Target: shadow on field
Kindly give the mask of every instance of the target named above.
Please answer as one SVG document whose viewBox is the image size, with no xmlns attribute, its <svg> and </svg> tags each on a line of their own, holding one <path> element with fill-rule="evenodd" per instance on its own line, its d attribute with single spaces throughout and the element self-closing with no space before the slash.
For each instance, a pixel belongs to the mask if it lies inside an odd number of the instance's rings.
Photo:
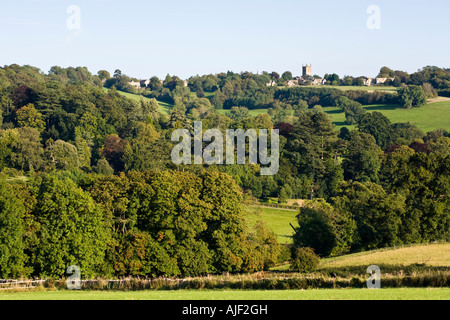
<svg viewBox="0 0 450 320">
<path fill-rule="evenodd" d="M 327 114 L 338 114 L 343 113 L 343 110 L 339 109 L 335 109 L 337 110 L 325 110 L 324 112 Z"/>
<path fill-rule="evenodd" d="M 374 106 L 363 107 L 368 111 L 385 111 L 389 110 L 404 109 L 399 105 L 376 105 Z"/>
</svg>

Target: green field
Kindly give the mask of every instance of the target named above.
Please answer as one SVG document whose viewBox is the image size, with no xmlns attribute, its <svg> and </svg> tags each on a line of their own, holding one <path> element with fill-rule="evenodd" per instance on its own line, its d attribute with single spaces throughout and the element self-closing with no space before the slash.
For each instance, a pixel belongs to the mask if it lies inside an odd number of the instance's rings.
<svg viewBox="0 0 450 320">
<path fill-rule="evenodd" d="M 76 291 L 64 290 L 58 291 L 0 292 L 0 300 L 446 300 L 450 299 L 450 288 L 403 288 L 393 289 L 387 288 L 385 289 L 372 290 L 366 289 L 322 289 L 300 290 L 186 290 L 164 291 L 148 291 L 150 290 L 125 292 L 119 291 Z"/>
<path fill-rule="evenodd" d="M 327 268 L 365 266 L 373 264 L 378 265 L 399 265 L 406 266 L 416 264 L 439 267 L 445 267 L 450 268 L 450 243 L 438 243 L 434 244 L 425 244 L 402 247 L 381 249 L 346 255 L 339 257 L 321 259 L 321 269 Z"/>
<path fill-rule="evenodd" d="M 404 109 L 397 105 L 367 105 L 363 107 L 370 112 L 377 111 L 382 113 L 389 118 L 392 123 L 403 122 L 409 122 L 415 125 L 420 129 L 426 132 L 442 128 L 450 131 L 450 100 L 445 101 L 435 102 L 418 108 Z M 323 107 L 324 112 L 330 115 L 338 131 L 343 127 L 354 129 L 356 125 L 346 125 L 344 112 L 336 107 Z M 356 87 L 334 86 L 326 86 L 332 88 L 336 88 L 342 90 L 360 90 L 371 91 L 375 90 L 393 92 L 399 89 L 394 87 Z M 158 101 L 161 113 L 168 115 L 172 107 L 170 104 L 160 101 Z M 140 101 L 140 99 L 149 100 L 148 98 L 139 95 L 118 91 L 124 96 L 135 101 Z M 251 116 L 256 116 L 260 114 L 267 114 L 268 109 L 256 109 L 248 111 Z M 216 110 L 221 114 L 225 114 L 230 110 Z M 211 93 L 205 94 L 206 95 L 211 95 Z"/>
<path fill-rule="evenodd" d="M 348 90 L 357 91 L 365 91 L 369 92 L 378 91 L 393 93 L 399 90 L 400 88 L 395 87 L 391 86 L 343 86 L 323 85 L 325 86 L 311 85 L 307 86 L 302 84 L 301 88 L 316 88 L 335 89 L 345 91 L 350 91 Z M 277 87 L 280 88 L 291 88 L 293 87 L 279 86 Z"/>
<path fill-rule="evenodd" d="M 377 111 L 382 113 L 390 119 L 391 123 L 406 122 L 413 124 L 426 133 L 426 132 L 442 128 L 450 131 L 450 101 L 441 101 L 443 102 L 430 103 L 424 106 L 418 108 L 404 109 L 397 105 L 367 105 L 363 107 L 368 111 L 371 112 Z M 338 130 L 344 126 L 350 129 L 356 128 L 354 125 L 350 126 L 345 124 L 345 114 L 338 107 L 324 107 L 323 110 L 332 117 L 332 120 Z"/>
<path fill-rule="evenodd" d="M 145 101 L 151 100 L 150 99 L 140 95 L 129 93 L 121 91 L 118 91 L 120 94 L 126 97 L 131 100 L 138 102 L 142 99 Z M 159 109 L 162 114 L 169 115 L 172 107 L 172 105 L 165 102 L 159 101 L 158 102 L 160 108 Z M 104 88 L 105 91 L 107 91 L 110 89 Z"/>
<path fill-rule="evenodd" d="M 268 109 L 252 109 L 254 110 L 249 110 L 249 112 L 250 116 L 254 117 L 259 115 L 260 114 L 266 114 L 268 113 Z M 225 109 L 219 109 L 216 111 L 220 114 L 224 115 L 231 110 Z"/>
<path fill-rule="evenodd" d="M 280 291 L 277 286 L 270 290 L 258 289 L 254 290 L 244 289 L 200 289 L 148 290 L 71 290 L 51 288 L 24 289 L 4 290 L 0 291 L 0 300 L 450 300 L 450 288 L 446 287 L 432 288 L 427 285 L 419 289 L 421 281 L 416 282 L 419 287 L 412 286 L 393 288 L 388 284 L 383 289 L 383 276 L 389 284 L 389 279 L 393 277 L 402 278 L 406 277 L 426 279 L 435 278 L 436 282 L 448 276 L 450 265 L 450 243 L 436 243 L 381 249 L 331 258 L 323 259 L 317 273 L 305 274 L 278 272 L 200 277 L 186 280 L 197 282 L 213 282 L 219 279 L 226 281 L 234 280 L 247 282 L 256 281 L 263 276 L 274 280 L 278 278 L 320 278 L 327 277 L 332 272 L 341 273 L 335 279 L 362 277 L 361 287 L 334 289 L 309 289 L 305 290 L 288 288 Z M 380 265 L 382 274 L 381 289 L 371 290 L 365 288 L 365 269 L 371 264 Z"/>
<path fill-rule="evenodd" d="M 298 223 L 296 217 L 299 211 L 260 207 L 247 206 L 245 209 L 245 218 L 249 226 L 253 226 L 258 220 L 262 220 L 274 231 L 277 236 L 278 242 L 282 244 L 288 243 L 292 243 L 292 236 L 294 231 L 290 225 L 290 222 L 294 227 L 298 227 Z"/>
<path fill-rule="evenodd" d="M 431 131 L 442 128 L 446 129 L 448 132 L 450 129 L 450 101 L 442 101 L 440 102 L 430 103 L 424 106 L 418 108 L 404 109 L 397 105 L 370 105 L 362 106 L 369 112 L 380 112 L 390 119 L 391 123 L 408 122 L 415 125 L 425 133 Z M 345 127 L 350 129 L 355 129 L 357 125 L 347 125 L 345 122 L 345 114 L 339 107 L 323 107 L 324 112 L 331 116 L 333 122 L 336 126 L 336 130 L 340 130 L 340 128 Z M 256 116 L 259 114 L 267 114 L 268 110 L 266 109 L 256 109 L 248 111 L 251 116 Z M 225 115 L 230 110 L 216 110 L 221 114 Z"/>
<path fill-rule="evenodd" d="M 327 85 L 322 87 L 323 88 L 331 88 L 340 90 L 345 91 L 353 90 L 354 91 L 365 91 L 372 92 L 374 91 L 391 92 L 393 93 L 399 90 L 399 88 L 391 86 L 335 86 Z M 318 87 L 316 86 L 308 86 L 311 87 Z"/>
</svg>

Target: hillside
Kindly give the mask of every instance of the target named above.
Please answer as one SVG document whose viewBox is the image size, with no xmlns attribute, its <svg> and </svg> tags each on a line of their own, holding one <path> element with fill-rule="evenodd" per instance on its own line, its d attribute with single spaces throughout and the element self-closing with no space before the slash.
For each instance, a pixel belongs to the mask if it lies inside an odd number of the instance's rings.
<svg viewBox="0 0 450 320">
<path fill-rule="evenodd" d="M 368 105 L 362 106 L 369 112 L 373 112 L 375 111 L 383 113 L 392 123 L 405 122 L 409 122 L 425 132 L 431 131 L 442 128 L 450 131 L 450 100 L 445 99 L 438 102 L 429 103 L 421 107 L 409 109 L 404 109 L 397 105 L 380 104 L 376 105 Z M 343 127 L 354 129 L 356 125 L 347 125 L 345 122 L 345 113 L 337 107 L 324 107 L 323 110 L 332 117 L 332 120 L 338 130 Z"/>
<path fill-rule="evenodd" d="M 368 266 L 372 264 L 379 265 L 385 264 L 396 265 L 401 265 L 405 266 L 415 264 L 421 264 L 429 266 L 435 266 L 450 267 L 450 243 L 440 243 L 438 244 L 431 244 L 417 245 L 402 247 L 382 249 L 347 255 L 339 257 L 323 259 L 321 264 L 321 268 L 349 267 L 362 266 Z"/>
<path fill-rule="evenodd" d="M 122 91 L 118 91 L 120 94 L 134 101 L 139 102 L 142 98 L 145 102 L 146 101 L 151 99 L 140 95 L 129 93 Z M 160 112 L 163 114 L 168 115 L 170 114 L 170 110 L 172 107 L 172 105 L 162 101 L 158 101 L 158 103 L 160 107 Z M 107 92 L 108 91 L 109 91 L 108 87 L 103 89 Z"/>
<path fill-rule="evenodd" d="M 447 272 L 450 271 L 450 243 L 433 243 L 429 244 L 418 244 L 407 246 L 392 247 L 333 257 L 322 259 L 318 270 L 322 272 L 349 271 L 355 271 L 364 272 L 365 268 L 371 265 L 383 266 L 391 272 L 406 269 L 412 266 L 418 266 L 425 270 L 436 270 L 440 269 Z M 274 271 L 288 271 L 290 264 L 286 263 L 270 269 Z"/>
<path fill-rule="evenodd" d="M 261 220 L 265 222 L 269 228 L 273 230 L 277 236 L 279 244 L 292 243 L 292 236 L 294 231 L 290 225 L 291 224 L 295 227 L 299 226 L 298 225 L 296 217 L 299 211 L 272 208 L 268 208 L 252 206 L 245 206 L 245 218 L 249 228 L 256 224 L 257 221 Z"/>
<path fill-rule="evenodd" d="M 327 85 L 326 88 L 331 88 L 340 90 L 345 91 L 363 91 L 372 92 L 376 91 L 393 93 L 399 90 L 400 89 L 392 86 L 335 86 Z M 309 86 L 312 87 L 317 87 L 315 86 Z"/>
</svg>

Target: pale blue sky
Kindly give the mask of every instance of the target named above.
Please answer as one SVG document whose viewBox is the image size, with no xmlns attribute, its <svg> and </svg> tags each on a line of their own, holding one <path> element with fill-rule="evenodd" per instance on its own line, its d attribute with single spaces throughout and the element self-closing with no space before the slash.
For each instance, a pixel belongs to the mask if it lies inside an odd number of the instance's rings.
<svg viewBox="0 0 450 320">
<path fill-rule="evenodd" d="M 287 0 L 229 0 L 225 1 L 199 0 L 144 1 L 90 0 L 0 0 L 0 65 L 27 64 L 35 66 L 47 73 L 51 66 L 87 66 L 92 73 L 105 69 L 112 72 L 118 67 L 123 73 L 139 78 L 148 78 L 154 75 L 162 77 L 168 73 L 185 78 L 195 75 L 230 71 L 239 72 L 276 71 L 280 73 L 288 70 L 299 76 L 303 63 L 311 63 L 315 74 L 333 73 L 356 76 L 362 75 L 375 76 L 383 65 L 412 73 L 427 64 L 450 68 L 450 0 L 393 0 L 323 0 L 319 1 Z M 369 5 L 378 5 L 381 11 L 381 30 L 368 30 L 366 22 L 370 15 L 366 12 Z M 69 30 L 65 23 L 70 15 L 66 12 L 69 5 L 78 5 L 81 13 L 80 22 L 81 30 Z"/>
</svg>

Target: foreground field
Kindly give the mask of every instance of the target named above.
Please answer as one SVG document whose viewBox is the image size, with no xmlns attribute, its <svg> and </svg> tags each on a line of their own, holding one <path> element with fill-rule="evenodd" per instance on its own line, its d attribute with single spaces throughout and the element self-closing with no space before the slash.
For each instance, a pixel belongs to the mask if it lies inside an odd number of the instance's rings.
<svg viewBox="0 0 450 320">
<path fill-rule="evenodd" d="M 271 271 L 243 274 L 227 274 L 179 279 L 156 278 L 152 279 L 126 279 L 110 284 L 109 281 L 84 282 L 81 290 L 67 290 L 65 279 L 51 282 L 34 289 L 16 289 L 3 287 L 0 291 L 0 300 L 428 300 L 450 299 L 450 242 L 415 246 L 383 249 L 332 258 L 324 259 L 317 271 L 307 274 L 303 273 L 289 272 L 286 264 Z M 370 264 L 380 266 L 381 289 L 373 290 L 367 289 L 367 268 Z"/>
<path fill-rule="evenodd" d="M 363 289 L 324 289 L 302 290 L 192 290 L 162 291 L 132 291 L 128 292 L 108 291 L 72 291 L 66 290 L 62 291 L 22 292 L 18 292 L 0 293 L 0 300 L 450 300 L 450 288 L 400 288 L 398 289 L 379 289 L 375 290 Z"/>
</svg>

